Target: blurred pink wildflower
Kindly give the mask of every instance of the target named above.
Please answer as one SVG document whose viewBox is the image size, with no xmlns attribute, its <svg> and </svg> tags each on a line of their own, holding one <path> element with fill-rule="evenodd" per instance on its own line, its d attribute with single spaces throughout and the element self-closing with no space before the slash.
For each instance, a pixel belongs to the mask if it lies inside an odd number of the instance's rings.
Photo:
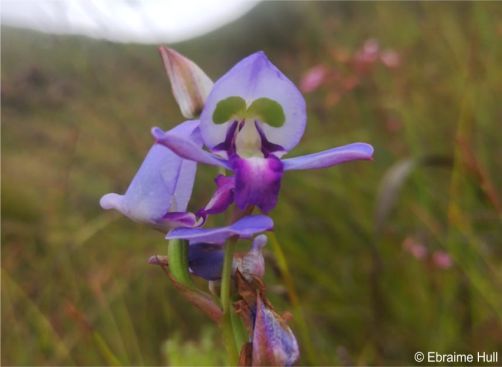
<svg viewBox="0 0 502 367">
<path fill-rule="evenodd" d="M 403 248 L 414 257 L 419 260 L 424 260 L 427 255 L 427 248 L 421 243 L 414 238 L 412 237 L 407 237 L 403 243 Z"/>
<path fill-rule="evenodd" d="M 328 75 L 328 70 L 326 66 L 319 64 L 309 69 L 303 76 L 300 82 L 300 90 L 305 93 L 309 93 L 312 92 L 320 87 L 326 79 Z"/>
<path fill-rule="evenodd" d="M 387 50 L 383 52 L 382 52 L 380 56 L 380 60 L 386 67 L 391 68 L 396 68 L 400 66 L 401 62 L 401 58 L 399 54 L 394 50 Z"/>
<path fill-rule="evenodd" d="M 433 263 L 437 268 L 444 269 L 448 269 L 452 267 L 453 265 L 453 261 L 451 257 L 447 252 L 442 250 L 438 250 L 433 253 L 432 258 Z"/>
</svg>

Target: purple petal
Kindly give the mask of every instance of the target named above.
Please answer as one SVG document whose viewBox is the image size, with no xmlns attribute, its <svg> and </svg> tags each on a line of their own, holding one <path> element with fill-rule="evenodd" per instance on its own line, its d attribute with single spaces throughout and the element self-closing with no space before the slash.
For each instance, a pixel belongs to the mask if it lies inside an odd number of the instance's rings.
<svg viewBox="0 0 502 367">
<path fill-rule="evenodd" d="M 343 146 L 308 155 L 293 158 L 283 159 L 284 170 L 294 170 L 313 169 L 324 168 L 343 163 L 356 160 L 371 160 L 374 151 L 371 145 L 364 143 L 354 143 Z"/>
<path fill-rule="evenodd" d="M 232 168 L 235 173 L 235 200 L 238 207 L 243 210 L 248 206 L 255 205 L 259 207 L 262 211 L 266 213 L 276 206 L 283 171 L 283 166 L 279 158 L 272 155 L 267 158 L 251 157 L 253 158 L 242 159 L 236 156 L 231 160 L 232 164 Z"/>
<path fill-rule="evenodd" d="M 183 159 L 181 165 L 176 181 L 176 184 L 172 206 L 171 210 L 176 211 L 185 211 L 187 207 L 192 194 L 197 167 L 197 163 L 192 161 Z M 199 121 L 195 120 L 193 121 L 187 121 L 170 130 L 169 133 L 174 135 L 191 139 L 197 145 L 202 146 L 202 141 L 199 128 Z"/>
<path fill-rule="evenodd" d="M 285 149 L 282 146 L 269 142 L 262 128 L 258 123 L 255 123 L 255 125 L 261 140 L 262 152 L 265 157 L 267 157 L 272 153 L 277 156 L 281 156 L 286 153 Z"/>
<path fill-rule="evenodd" d="M 104 195 L 99 202 L 103 209 L 114 209 L 120 212 L 126 216 L 136 221 L 155 224 L 168 212 L 172 205 L 176 186 L 176 179 L 181 168 L 182 159 L 166 148 L 160 145 L 155 144 L 150 150 L 137 173 L 131 183 L 125 194 L 121 195 L 113 193 Z M 177 210 L 184 210 L 183 207 Z"/>
<path fill-rule="evenodd" d="M 226 161 L 211 154 L 202 149 L 203 148 L 191 139 L 168 132 L 165 132 L 159 128 L 153 128 L 151 132 L 157 143 L 161 144 L 170 149 L 182 158 L 197 162 L 228 168 Z"/>
<path fill-rule="evenodd" d="M 273 311 L 265 306 L 259 295 L 257 296 L 256 315 L 253 334 L 253 339 L 252 366 L 290 366 L 298 360 L 299 356 L 299 349 L 297 341 L 292 331 L 282 318 Z"/>
<path fill-rule="evenodd" d="M 285 116 L 285 124 L 278 128 L 262 124 L 264 132 L 270 142 L 281 146 L 288 151 L 297 144 L 303 135 L 306 123 L 306 108 L 304 98 L 294 84 L 270 62 L 266 55 L 260 51 L 249 56 L 242 60 L 216 82 L 206 101 L 201 117 L 201 131 L 204 142 L 209 148 L 213 148 L 224 141 L 230 124 L 234 121 L 230 120 L 222 124 L 215 124 L 212 119 L 217 103 L 229 97 L 237 96 L 245 99 L 248 108 L 258 98 L 268 98 L 277 102 L 282 106 Z"/>
<path fill-rule="evenodd" d="M 185 212 L 191 194 L 195 177 L 196 164 L 182 159 L 170 150 L 160 144 L 154 144 L 149 151 L 124 195 L 112 193 L 104 195 L 99 202 L 103 209 L 114 209 L 135 221 L 148 223 L 164 227 L 168 224 L 163 217 L 170 211 Z M 198 125 L 198 121 L 188 121 L 177 126 L 172 131 L 176 134 L 192 136 Z"/>
<path fill-rule="evenodd" d="M 181 165 L 176 182 L 176 185 L 171 209 L 179 211 L 183 210 L 184 211 L 187 207 L 192 194 L 195 178 L 197 167 L 197 163 L 195 162 L 183 159 Z"/>
<path fill-rule="evenodd" d="M 166 224 L 169 228 L 186 227 L 193 227 L 202 225 L 205 221 L 202 219 L 198 219 L 196 215 L 192 213 L 188 212 L 169 212 L 162 217 L 161 222 Z"/>
<path fill-rule="evenodd" d="M 205 243 L 192 243 L 189 245 L 188 258 L 188 263 L 192 273 L 207 280 L 217 280 L 221 278 L 222 268 L 224 257 L 224 252 L 222 247 L 223 246 Z"/>
<path fill-rule="evenodd" d="M 217 145 L 212 148 L 212 151 L 215 152 L 221 153 L 222 152 L 226 154 L 227 158 L 231 156 L 233 154 L 235 154 L 235 134 L 238 127 L 238 121 L 234 121 L 227 130 L 225 140 L 221 143 Z"/>
<path fill-rule="evenodd" d="M 210 214 L 216 214 L 224 212 L 234 201 L 234 195 L 235 181 L 234 177 L 229 177 L 221 175 L 218 175 L 215 180 L 217 185 L 217 189 L 208 204 L 202 209 L 198 213 L 198 215 L 203 216 Z"/>
<path fill-rule="evenodd" d="M 252 238 L 255 234 L 270 230 L 273 228 L 273 223 L 272 219 L 264 215 L 256 215 L 252 216 L 248 216 L 241 219 L 230 226 L 214 228 L 177 228 L 170 231 L 166 237 L 166 239 L 183 239 L 188 240 L 193 243 L 200 242 L 223 245 L 227 239 L 233 236 L 246 239 Z"/>
</svg>

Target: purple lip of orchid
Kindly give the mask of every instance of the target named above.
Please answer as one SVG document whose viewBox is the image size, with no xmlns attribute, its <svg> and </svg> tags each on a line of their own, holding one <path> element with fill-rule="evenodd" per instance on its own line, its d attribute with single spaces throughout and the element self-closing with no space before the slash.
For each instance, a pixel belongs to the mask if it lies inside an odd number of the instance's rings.
<svg viewBox="0 0 502 367">
<path fill-rule="evenodd" d="M 296 146 L 303 135 L 306 123 L 306 110 L 304 98 L 294 84 L 271 63 L 263 52 L 257 52 L 242 60 L 216 82 L 207 99 L 200 118 L 200 128 L 202 138 L 209 151 L 182 136 L 156 128 L 151 132 L 158 143 L 164 145 L 183 158 L 211 165 L 220 166 L 235 172 L 232 198 L 241 210 L 253 204 L 266 213 L 275 207 L 283 172 L 289 170 L 312 169 L 324 168 L 355 160 L 371 160 L 373 153 L 373 147 L 365 143 L 355 143 L 300 157 L 281 159 L 283 155 Z"/>
<path fill-rule="evenodd" d="M 181 158 L 169 149 L 159 144 L 154 144 L 146 156 L 143 162 L 124 195 L 110 193 L 103 196 L 99 202 L 103 209 L 115 209 L 134 221 L 148 223 L 160 229 L 166 229 L 178 226 L 193 226 L 199 223 L 195 214 L 185 212 L 192 192 L 196 170 L 196 162 Z M 196 146 L 202 146 L 198 121 L 187 121 L 172 129 L 169 133 L 189 140 Z"/>
</svg>

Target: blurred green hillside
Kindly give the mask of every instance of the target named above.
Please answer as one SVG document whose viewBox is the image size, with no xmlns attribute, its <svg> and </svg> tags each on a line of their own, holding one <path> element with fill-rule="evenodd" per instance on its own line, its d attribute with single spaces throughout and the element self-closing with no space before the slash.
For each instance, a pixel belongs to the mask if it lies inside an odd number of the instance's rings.
<svg viewBox="0 0 502 367">
<path fill-rule="evenodd" d="M 208 35 L 172 46 L 195 61 L 215 80 L 244 56 L 261 49 L 296 84 L 305 83 L 314 66 L 323 71 L 322 84 L 305 93 L 310 118 L 304 138 L 290 156 L 309 153 L 356 141 L 370 142 L 376 148 L 373 162 L 356 162 L 321 171 L 289 172 L 284 177 L 278 207 L 272 212 L 276 236 L 285 255 L 291 277 L 285 271 L 276 247 L 267 245 L 267 283 L 271 299 L 279 312 L 293 311 L 292 327 L 302 345 L 302 365 L 411 365 L 415 351 L 470 352 L 502 350 L 502 101 L 502 4 L 495 2 L 458 3 L 404 2 L 263 2 L 238 21 Z M 48 35 L 2 27 L 2 339 L 1 365 L 179 365 L 219 365 L 225 360 L 219 331 L 177 294 L 160 269 L 147 265 L 148 256 L 167 252 L 162 234 L 101 209 L 97 203 L 104 192 L 124 192 L 152 142 L 150 127 L 171 128 L 182 120 L 155 46 L 119 44 L 78 37 Z M 210 197 L 215 171 L 209 167 L 200 167 L 192 204 L 195 209 Z M 355 62 L 362 49 L 374 47 L 376 41 L 389 58 L 364 65 Z"/>
</svg>

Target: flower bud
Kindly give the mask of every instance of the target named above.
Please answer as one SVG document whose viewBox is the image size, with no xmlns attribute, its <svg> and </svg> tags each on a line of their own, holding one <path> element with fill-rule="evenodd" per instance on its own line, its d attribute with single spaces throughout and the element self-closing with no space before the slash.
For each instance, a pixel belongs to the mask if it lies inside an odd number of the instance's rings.
<svg viewBox="0 0 502 367">
<path fill-rule="evenodd" d="M 264 258 L 262 252 L 262 248 L 266 245 L 267 239 L 266 235 L 263 234 L 258 236 L 254 239 L 252 247 L 250 251 L 244 254 L 238 254 L 234 257 L 233 266 L 234 273 L 237 270 L 239 270 L 246 280 L 250 282 L 255 278 L 263 278 L 265 271 L 265 267 Z"/>
<path fill-rule="evenodd" d="M 162 46 L 159 49 L 167 74 L 169 78 L 174 96 L 180 108 L 182 115 L 187 118 L 194 118 L 198 116 L 202 110 L 206 99 L 212 89 L 213 83 L 200 67 L 190 60 L 172 49 Z"/>
</svg>

